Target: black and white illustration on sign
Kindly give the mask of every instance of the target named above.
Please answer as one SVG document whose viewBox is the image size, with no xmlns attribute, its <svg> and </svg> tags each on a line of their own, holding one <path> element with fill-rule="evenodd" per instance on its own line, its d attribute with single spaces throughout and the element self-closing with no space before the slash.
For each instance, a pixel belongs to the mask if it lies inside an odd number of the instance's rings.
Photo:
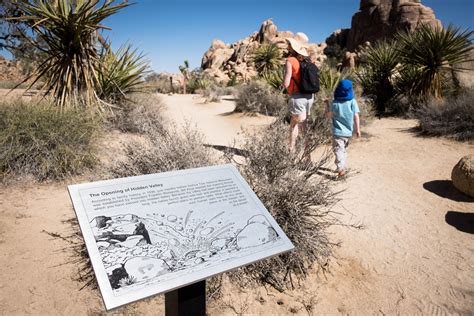
<svg viewBox="0 0 474 316">
<path fill-rule="evenodd" d="M 292 244 L 232 164 L 150 175 L 69 186 L 69 190 L 94 269 L 107 309 L 113 308 L 151 295 L 168 291 L 196 282 L 209 277 L 293 249 Z"/>
</svg>

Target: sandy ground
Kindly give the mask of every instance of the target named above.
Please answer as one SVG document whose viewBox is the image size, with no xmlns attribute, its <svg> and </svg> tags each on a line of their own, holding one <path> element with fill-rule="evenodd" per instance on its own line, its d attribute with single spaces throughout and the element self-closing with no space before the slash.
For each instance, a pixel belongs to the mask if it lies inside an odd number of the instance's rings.
<svg viewBox="0 0 474 316">
<path fill-rule="evenodd" d="M 349 157 L 353 175 L 345 181 L 338 182 L 337 189 L 343 190 L 342 200 L 335 208 L 345 222 L 363 224 L 365 228 L 361 230 L 339 227 L 332 229 L 333 240 L 342 242 L 330 264 L 330 274 L 313 273 L 298 289 L 282 294 L 270 289 L 256 288 L 243 293 L 228 286 L 222 298 L 209 304 L 208 310 L 210 315 L 235 314 L 275 315 L 340 314 L 362 315 L 373 314 L 455 314 L 472 315 L 474 310 L 474 200 L 456 192 L 449 181 L 451 169 L 462 156 L 474 152 L 474 146 L 442 139 L 417 137 L 410 129 L 417 124 L 412 120 L 383 119 L 374 122 L 364 130 L 370 136 L 350 144 Z M 65 183 L 45 184 L 23 184 L 0 186 L 0 314 L 69 315 L 99 314 L 105 310 L 98 291 L 88 288 L 81 290 L 82 284 L 72 279 L 77 275 L 77 267 L 68 263 L 71 254 L 65 241 L 49 236 L 46 231 L 66 235 L 71 232 L 69 224 L 62 222 L 74 216 Z M 234 108 L 231 100 L 205 104 L 189 95 L 163 96 L 170 117 L 179 123 L 188 120 L 204 133 L 210 145 L 228 145 L 237 135 L 241 127 L 254 128 L 270 123 L 270 118 L 229 113 Z M 164 314 L 163 299 L 161 295 L 115 310 L 120 314 Z"/>
</svg>

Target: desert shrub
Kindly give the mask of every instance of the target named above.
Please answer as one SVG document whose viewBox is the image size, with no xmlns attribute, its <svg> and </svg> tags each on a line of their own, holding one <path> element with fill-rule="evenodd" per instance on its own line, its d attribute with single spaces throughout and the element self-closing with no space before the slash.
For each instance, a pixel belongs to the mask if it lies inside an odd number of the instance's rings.
<svg viewBox="0 0 474 316">
<path fill-rule="evenodd" d="M 332 99 L 332 93 L 330 93 L 326 90 L 322 90 L 315 95 L 314 101 L 310 111 L 310 115 L 308 117 L 308 127 L 311 133 L 319 133 L 327 139 L 327 143 L 329 142 L 332 136 L 331 127 L 331 121 L 325 116 L 326 100 Z"/>
<path fill-rule="evenodd" d="M 11 89 L 16 88 L 23 89 L 27 87 L 27 84 L 25 83 L 20 83 L 15 81 L 7 80 L 3 80 L 5 81 L 0 81 L 0 89 Z"/>
<path fill-rule="evenodd" d="M 228 95 L 232 95 L 234 91 L 235 90 L 231 87 L 223 87 L 218 85 L 214 83 L 212 83 L 212 84 L 201 91 L 201 95 L 205 98 L 205 102 L 220 102 L 222 96 Z"/>
<path fill-rule="evenodd" d="M 80 173 L 87 168 L 93 167 L 97 163 L 95 141 L 99 133 L 101 123 L 98 119 L 84 110 L 80 111 L 74 109 L 70 109 L 60 112 L 49 104 L 33 104 L 17 101 L 8 103 L 3 100 L 0 104 L 0 171 L 2 179 L 10 176 L 33 175 L 39 182 L 48 179 L 62 179 L 68 176 Z"/>
<path fill-rule="evenodd" d="M 474 92 L 471 90 L 456 97 L 439 100 L 433 98 L 427 101 L 425 104 L 414 111 L 415 115 L 419 121 L 419 126 L 423 134 L 437 136 L 444 136 L 458 140 L 474 140 Z"/>
<path fill-rule="evenodd" d="M 163 132 L 166 120 L 163 115 L 164 108 L 164 104 L 162 100 L 159 96 L 152 94 L 147 94 L 137 93 L 130 95 L 128 100 L 121 101 L 120 105 L 108 119 L 112 126 L 120 131 L 141 134 L 147 134 L 159 132 Z"/>
<path fill-rule="evenodd" d="M 374 118 L 376 114 L 374 102 L 371 98 L 363 97 L 356 98 L 359 108 L 360 112 L 359 114 L 361 126 L 365 126 L 369 124 Z"/>
<path fill-rule="evenodd" d="M 267 115 L 276 116 L 286 109 L 287 104 L 284 95 L 276 91 L 264 82 L 255 80 L 239 87 L 236 97 L 236 103 L 235 112 L 248 112 L 259 113 Z"/>
<path fill-rule="evenodd" d="M 164 94 L 180 92 L 182 84 L 175 79 L 170 81 L 171 76 L 163 73 L 159 74 L 154 73 L 146 77 L 146 85 L 152 92 L 156 92 Z"/>
<path fill-rule="evenodd" d="M 328 160 L 329 156 L 326 151 L 318 161 L 308 164 L 304 163 L 304 142 L 299 143 L 296 150 L 293 154 L 289 154 L 287 146 L 288 136 L 288 126 L 279 120 L 266 129 L 254 134 L 245 133 L 242 148 L 246 154 L 242 163 L 238 164 L 240 172 L 296 247 L 294 251 L 247 266 L 230 275 L 233 281 L 243 286 L 247 286 L 257 281 L 265 284 L 269 284 L 282 291 L 293 286 L 295 281 L 300 280 L 307 276 L 311 267 L 318 266 L 324 268 L 334 245 L 329 239 L 327 229 L 338 222 L 331 214 L 330 207 L 337 199 L 330 187 L 331 181 L 326 177 L 318 175 Z M 310 150 L 320 146 L 327 141 L 320 133 L 310 133 L 308 143 Z M 227 158 L 233 163 L 233 156 L 229 154 Z"/>
<path fill-rule="evenodd" d="M 214 84 L 212 80 L 205 75 L 204 74 L 195 72 L 196 73 L 192 73 L 188 81 L 187 82 L 187 89 L 188 93 L 199 93 L 209 88 Z"/>
<path fill-rule="evenodd" d="M 239 80 L 238 79 L 237 74 L 233 73 L 230 78 L 230 79 L 227 83 L 227 87 L 233 87 L 238 85 L 239 84 Z"/>
<path fill-rule="evenodd" d="M 146 142 L 136 141 L 127 144 L 126 149 L 127 160 L 113 167 L 112 172 L 115 176 L 122 177 L 155 173 L 176 170 L 201 167 L 215 164 L 217 162 L 212 153 L 212 149 L 204 145 L 204 136 L 199 131 L 188 124 L 181 126 L 171 124 L 162 130 L 158 129 L 154 131 L 149 131 L 145 134 L 146 138 Z"/>
</svg>

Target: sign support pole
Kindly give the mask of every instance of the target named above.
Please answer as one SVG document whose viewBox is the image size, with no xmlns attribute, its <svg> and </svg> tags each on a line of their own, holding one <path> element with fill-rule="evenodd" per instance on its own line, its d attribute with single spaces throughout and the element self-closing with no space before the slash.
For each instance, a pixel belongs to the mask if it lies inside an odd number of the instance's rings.
<svg viewBox="0 0 474 316">
<path fill-rule="evenodd" d="M 206 281 L 204 280 L 178 289 L 165 294 L 165 316 L 206 316 Z"/>
</svg>

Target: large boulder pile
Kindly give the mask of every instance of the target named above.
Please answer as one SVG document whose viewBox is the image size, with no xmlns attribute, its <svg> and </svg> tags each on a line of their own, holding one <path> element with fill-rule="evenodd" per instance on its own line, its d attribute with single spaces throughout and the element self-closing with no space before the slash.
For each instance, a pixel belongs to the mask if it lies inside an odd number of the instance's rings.
<svg viewBox="0 0 474 316">
<path fill-rule="evenodd" d="M 340 29 L 331 34 L 326 40 L 327 48 L 326 53 L 333 50 L 336 45 L 341 49 L 345 49 L 350 52 L 355 52 L 359 46 L 374 43 L 381 39 L 387 39 L 392 38 L 399 30 L 412 31 L 421 24 L 428 24 L 434 26 L 441 26 L 441 22 L 437 20 L 432 9 L 421 4 L 421 0 L 361 0 L 359 11 L 353 15 L 350 29 Z"/>
<path fill-rule="evenodd" d="M 278 31 L 277 27 L 270 18 L 262 23 L 259 32 L 255 32 L 249 36 L 232 44 L 226 44 L 220 40 L 214 40 L 211 45 L 202 58 L 201 67 L 206 74 L 217 81 L 222 83 L 226 83 L 233 77 L 240 81 L 245 81 L 257 75 L 253 58 L 255 50 L 265 43 L 274 43 L 280 50 L 283 55 L 287 53 L 287 49 L 286 38 L 297 38 L 297 35 L 289 31 Z M 322 63 L 325 59 L 323 52 L 326 44 L 307 43 L 308 51 L 312 60 L 318 65 Z"/>
<path fill-rule="evenodd" d="M 453 168 L 451 176 L 453 184 L 458 190 L 474 198 L 474 155 L 469 155 L 463 157 Z"/>
</svg>

